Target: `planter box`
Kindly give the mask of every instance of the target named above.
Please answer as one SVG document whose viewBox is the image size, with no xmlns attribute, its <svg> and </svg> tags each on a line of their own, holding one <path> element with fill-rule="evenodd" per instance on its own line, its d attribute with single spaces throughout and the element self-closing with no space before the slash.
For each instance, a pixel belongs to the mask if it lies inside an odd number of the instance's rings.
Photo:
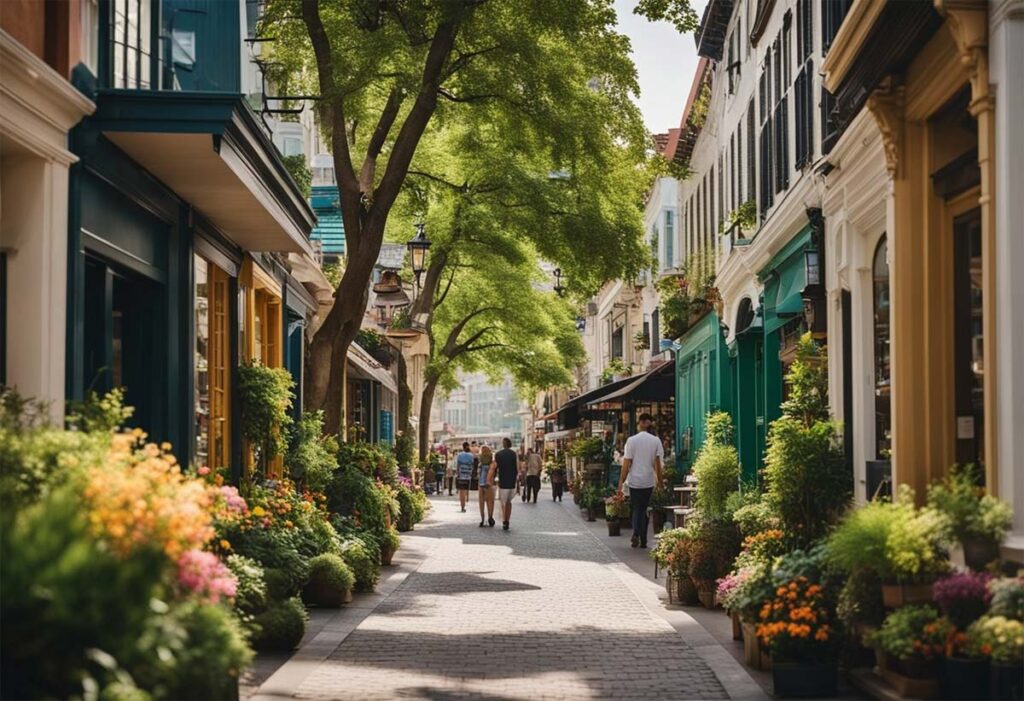
<svg viewBox="0 0 1024 701">
<path fill-rule="evenodd" d="M 1024 697 L 1024 666 L 993 662 L 990 666 L 990 698 L 1000 700 L 1021 701 Z"/>
<path fill-rule="evenodd" d="M 619 520 L 610 520 L 606 522 L 609 536 L 621 536 L 621 526 Z"/>
<path fill-rule="evenodd" d="M 836 696 L 838 684 L 838 662 L 807 664 L 801 663 L 777 662 L 772 665 L 773 688 L 775 696 L 785 698 L 823 698 Z"/>
<path fill-rule="evenodd" d="M 698 592 L 691 579 L 687 575 L 679 576 L 669 574 L 666 578 L 666 588 L 668 592 L 670 603 L 685 605 L 694 605 L 698 603 Z"/>
<path fill-rule="evenodd" d="M 939 670 L 939 685 L 943 699 L 968 701 L 973 699 L 988 698 L 988 689 L 990 681 L 989 663 L 987 659 L 969 659 L 952 657 L 942 659 Z"/>
<path fill-rule="evenodd" d="M 881 676 L 902 698 L 931 699 L 938 697 L 939 687 L 937 676 L 938 663 L 918 659 L 898 660 L 884 653 L 880 653 L 879 666 Z"/>
<path fill-rule="evenodd" d="M 347 603 L 352 603 L 353 597 L 351 589 L 340 590 L 331 587 L 320 581 L 310 581 L 303 590 L 301 598 L 305 603 L 319 607 L 330 608 L 338 608 Z"/>
<path fill-rule="evenodd" d="M 760 642 L 755 633 L 756 627 L 753 622 L 742 621 L 741 625 L 744 648 L 745 663 L 754 669 L 762 671 L 768 671 L 772 669 L 772 661 L 769 653 L 762 649 Z"/>
<path fill-rule="evenodd" d="M 926 584 L 913 584 L 909 585 L 893 584 L 882 584 L 882 590 L 883 606 L 893 609 L 908 605 L 927 604 L 932 603 L 932 583 Z"/>
<path fill-rule="evenodd" d="M 738 641 L 743 640 L 744 639 L 741 621 L 738 612 L 729 612 L 732 625 L 732 639 Z"/>
</svg>

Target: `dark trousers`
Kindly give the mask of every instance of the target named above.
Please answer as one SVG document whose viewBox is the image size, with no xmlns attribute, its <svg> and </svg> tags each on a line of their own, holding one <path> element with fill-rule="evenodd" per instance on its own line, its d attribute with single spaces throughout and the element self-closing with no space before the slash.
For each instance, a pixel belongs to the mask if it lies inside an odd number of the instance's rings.
<svg viewBox="0 0 1024 701">
<path fill-rule="evenodd" d="M 552 494 L 553 500 L 561 501 L 564 488 L 564 482 L 552 482 Z"/>
<path fill-rule="evenodd" d="M 629 493 L 631 512 L 631 521 L 633 529 L 633 533 L 640 541 L 641 545 L 646 545 L 647 540 L 648 520 L 647 510 L 649 506 L 653 491 L 653 487 L 649 488 L 630 488 Z"/>
<path fill-rule="evenodd" d="M 532 501 L 536 503 L 540 490 L 541 480 L 539 475 L 528 476 L 526 478 L 526 501 L 530 501 L 532 496 Z"/>
</svg>

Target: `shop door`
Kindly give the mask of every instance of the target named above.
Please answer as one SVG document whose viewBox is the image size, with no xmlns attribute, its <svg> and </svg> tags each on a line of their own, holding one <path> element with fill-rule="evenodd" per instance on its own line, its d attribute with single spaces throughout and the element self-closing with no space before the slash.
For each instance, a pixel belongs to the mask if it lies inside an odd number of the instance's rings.
<svg viewBox="0 0 1024 701">
<path fill-rule="evenodd" d="M 102 394 L 113 388 L 124 388 L 125 404 L 135 408 L 128 424 L 139 427 L 156 436 L 165 435 L 166 419 L 160 409 L 161 381 L 165 376 L 166 362 L 163 356 L 160 330 L 164 316 L 163 291 L 161 285 L 143 277 L 124 272 L 96 258 L 87 255 L 85 264 L 84 297 L 84 378 L 87 389 Z"/>
<path fill-rule="evenodd" d="M 976 208 L 955 218 L 953 228 L 954 240 L 953 273 L 954 295 L 954 362 L 956 417 L 956 458 L 958 463 L 984 465 L 984 394 L 983 385 L 984 369 L 983 363 L 982 288 L 981 219 L 980 209 Z"/>
</svg>

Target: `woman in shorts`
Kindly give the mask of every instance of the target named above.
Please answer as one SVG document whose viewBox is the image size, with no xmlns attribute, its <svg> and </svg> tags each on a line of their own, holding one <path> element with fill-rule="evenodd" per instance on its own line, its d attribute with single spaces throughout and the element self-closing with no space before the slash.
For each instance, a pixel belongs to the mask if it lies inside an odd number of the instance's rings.
<svg viewBox="0 0 1024 701">
<path fill-rule="evenodd" d="M 490 446 L 485 445 L 480 449 L 479 460 L 479 506 L 481 519 L 478 527 L 485 527 L 485 505 L 486 507 L 486 525 L 492 527 L 496 524 L 493 517 L 495 502 L 495 489 L 489 478 L 489 474 L 493 458 Z"/>
</svg>

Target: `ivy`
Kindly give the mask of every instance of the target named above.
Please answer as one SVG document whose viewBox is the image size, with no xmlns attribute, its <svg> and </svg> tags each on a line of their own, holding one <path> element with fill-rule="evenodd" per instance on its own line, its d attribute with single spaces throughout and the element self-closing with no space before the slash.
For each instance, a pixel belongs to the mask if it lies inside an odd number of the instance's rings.
<svg viewBox="0 0 1024 701">
<path fill-rule="evenodd" d="M 292 420 L 288 412 L 294 399 L 293 390 L 294 382 L 289 372 L 283 368 L 271 368 L 255 363 L 238 367 L 238 393 L 241 409 L 241 434 L 254 448 L 260 475 L 265 475 L 268 462 L 286 450 L 286 436 Z"/>
</svg>

